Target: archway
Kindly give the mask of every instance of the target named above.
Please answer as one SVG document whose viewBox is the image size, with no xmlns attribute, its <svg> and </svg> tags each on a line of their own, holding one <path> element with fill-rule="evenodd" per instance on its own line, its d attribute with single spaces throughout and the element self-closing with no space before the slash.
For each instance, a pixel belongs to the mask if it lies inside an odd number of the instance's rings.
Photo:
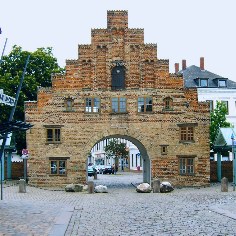
<svg viewBox="0 0 236 236">
<path fill-rule="evenodd" d="M 140 141 L 130 136 L 117 134 L 115 135 L 110 135 L 102 138 L 96 141 L 93 145 L 88 152 L 89 154 L 91 150 L 93 146 L 94 146 L 102 141 L 107 139 L 118 138 L 130 141 L 131 142 L 138 148 L 140 152 L 140 156 L 142 157 L 142 162 L 143 172 L 142 170 L 143 176 L 143 182 L 149 183 L 150 185 L 151 181 L 151 164 L 149 156 L 145 147 Z"/>
</svg>

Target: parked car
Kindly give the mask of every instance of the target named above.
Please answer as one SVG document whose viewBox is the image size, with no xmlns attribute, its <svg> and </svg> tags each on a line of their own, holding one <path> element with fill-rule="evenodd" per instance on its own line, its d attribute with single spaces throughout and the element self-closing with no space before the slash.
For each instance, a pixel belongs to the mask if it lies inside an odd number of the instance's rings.
<svg viewBox="0 0 236 236">
<path fill-rule="evenodd" d="M 94 176 L 94 168 L 92 166 L 88 166 L 88 176 Z"/>
<path fill-rule="evenodd" d="M 99 170 L 99 174 L 102 174 L 105 168 L 105 166 L 103 165 L 99 165 L 97 166 Z"/>
<path fill-rule="evenodd" d="M 114 174 L 114 168 L 110 165 L 106 165 L 103 171 L 103 174 Z"/>
<path fill-rule="evenodd" d="M 99 166 L 95 165 L 93 167 L 96 171 L 98 175 L 100 173 L 99 170 L 100 169 Z"/>
</svg>

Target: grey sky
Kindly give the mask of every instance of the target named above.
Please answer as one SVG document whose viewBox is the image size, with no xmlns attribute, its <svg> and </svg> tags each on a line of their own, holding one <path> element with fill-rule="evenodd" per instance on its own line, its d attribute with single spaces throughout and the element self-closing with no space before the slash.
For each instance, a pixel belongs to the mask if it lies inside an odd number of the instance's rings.
<svg viewBox="0 0 236 236">
<path fill-rule="evenodd" d="M 187 66 L 194 65 L 199 66 L 200 57 L 205 57 L 205 69 L 230 79 L 236 81 L 235 59 L 236 51 L 236 35 L 235 31 L 236 19 L 236 0 L 148 0 L 144 1 L 138 0 L 52 0 L 0 0 L 0 26 L 2 30 L 0 37 L 0 50 L 2 51 L 6 37 L 8 40 L 5 55 L 9 52 L 15 44 L 22 47 L 24 50 L 33 51 L 40 47 L 53 47 L 53 52 L 60 65 L 64 67 L 66 59 L 77 59 L 78 55 L 77 48 L 78 44 L 89 44 L 91 41 L 91 28 L 106 28 L 107 22 L 106 14 L 108 10 L 128 10 L 130 28 L 144 28 L 145 38 L 145 43 L 157 43 L 158 49 L 158 59 L 170 59 L 170 72 L 174 72 L 174 62 L 180 62 L 180 68 L 182 59 L 187 59 Z"/>
</svg>

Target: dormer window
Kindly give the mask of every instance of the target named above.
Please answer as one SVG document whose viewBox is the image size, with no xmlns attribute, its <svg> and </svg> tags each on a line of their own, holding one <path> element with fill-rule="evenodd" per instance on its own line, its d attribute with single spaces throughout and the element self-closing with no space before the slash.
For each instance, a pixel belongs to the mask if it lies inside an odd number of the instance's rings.
<svg viewBox="0 0 236 236">
<path fill-rule="evenodd" d="M 218 82 L 218 87 L 226 87 L 226 80 L 224 79 L 219 79 Z"/>
<path fill-rule="evenodd" d="M 199 82 L 199 86 L 202 87 L 208 87 L 208 79 L 200 79 Z"/>
</svg>

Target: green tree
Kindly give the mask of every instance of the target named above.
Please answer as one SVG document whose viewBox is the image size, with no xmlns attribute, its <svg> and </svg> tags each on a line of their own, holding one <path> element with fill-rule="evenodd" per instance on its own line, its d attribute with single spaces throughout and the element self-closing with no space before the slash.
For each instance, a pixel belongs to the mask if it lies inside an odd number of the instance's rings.
<svg viewBox="0 0 236 236">
<path fill-rule="evenodd" d="M 12 97 L 15 97 L 18 86 L 20 82 L 28 55 L 30 55 L 30 59 L 27 68 L 17 105 L 14 117 L 14 120 L 24 121 L 24 102 L 27 101 L 37 100 L 37 86 L 47 87 L 51 86 L 51 73 L 60 73 L 65 70 L 59 66 L 56 59 L 53 55 L 51 47 L 43 48 L 38 48 L 35 52 L 23 51 L 21 47 L 14 45 L 9 55 L 3 56 L 1 65 L 0 66 L 0 88 L 4 90 L 4 93 Z M 0 123 L 8 120 L 12 107 L 0 104 Z M 21 132 L 15 136 L 17 149 L 18 151 L 26 147 L 25 140 L 25 132 Z"/>
<path fill-rule="evenodd" d="M 219 128 L 226 127 L 230 127 L 230 123 L 226 121 L 226 116 L 228 112 L 228 108 L 226 107 L 225 103 L 217 101 L 216 107 L 211 113 L 210 133 L 210 141 L 211 149 L 213 148 L 213 144 L 215 140 L 217 133 L 219 129 Z"/>
<path fill-rule="evenodd" d="M 127 158 L 129 153 L 129 152 L 126 147 L 126 145 L 127 144 L 118 142 L 118 139 L 111 139 L 108 144 L 105 148 L 104 151 L 105 149 L 106 156 L 112 158 L 110 157 L 115 157 L 115 165 L 118 166 L 119 164 L 119 157 L 123 158 Z"/>
</svg>

